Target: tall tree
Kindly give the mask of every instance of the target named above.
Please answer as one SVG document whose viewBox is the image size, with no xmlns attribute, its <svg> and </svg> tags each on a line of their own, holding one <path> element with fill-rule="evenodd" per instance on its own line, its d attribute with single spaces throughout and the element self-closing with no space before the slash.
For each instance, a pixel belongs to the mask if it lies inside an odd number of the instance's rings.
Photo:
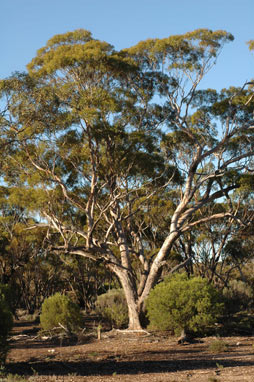
<svg viewBox="0 0 254 382">
<path fill-rule="evenodd" d="M 48 238 L 52 251 L 84 256 L 96 261 L 101 260 L 117 276 L 124 290 L 129 310 L 129 329 L 141 329 L 140 316 L 147 296 L 154 285 L 175 243 L 183 234 L 206 221 L 227 217 L 237 218 L 229 194 L 238 187 L 242 177 L 253 169 L 253 131 L 250 127 L 253 105 L 251 85 L 222 91 L 219 95 L 214 90 L 200 91 L 197 87 L 209 69 L 215 64 L 217 56 L 226 42 L 234 39 L 228 32 L 202 29 L 196 31 L 163 39 L 152 39 L 140 42 L 136 46 L 117 52 L 107 43 L 93 39 L 89 31 L 80 30 L 53 37 L 38 53 L 28 66 L 28 73 L 17 74 L 1 82 L 1 93 L 6 103 L 1 116 L 1 143 L 8 151 L 8 158 L 2 165 L 6 181 L 16 184 L 23 190 L 19 198 L 29 198 L 32 209 L 45 218 L 48 226 Z M 228 203 L 225 211 L 204 216 L 197 214 L 204 206 L 224 198 Z M 156 207 L 161 219 L 156 218 Z"/>
</svg>

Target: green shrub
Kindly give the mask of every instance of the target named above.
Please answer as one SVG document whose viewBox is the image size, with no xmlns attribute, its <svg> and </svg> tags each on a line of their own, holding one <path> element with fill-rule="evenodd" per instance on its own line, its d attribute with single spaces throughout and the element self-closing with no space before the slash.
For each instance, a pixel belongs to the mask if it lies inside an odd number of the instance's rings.
<svg viewBox="0 0 254 382">
<path fill-rule="evenodd" d="M 220 296 L 213 286 L 209 284 L 206 280 L 198 277 L 187 278 L 186 274 L 179 274 L 172 277 L 167 278 L 159 284 L 151 291 L 146 303 L 147 312 L 150 323 L 149 329 L 170 330 L 177 334 L 183 331 L 191 333 L 197 333 L 202 334 L 207 327 L 215 323 L 218 317 L 223 311 L 224 304 L 220 300 Z"/>
<path fill-rule="evenodd" d="M 13 320 L 11 312 L 8 304 L 6 301 L 5 296 L 1 291 L 7 288 L 1 288 L 3 287 L 1 284 L 0 292 L 0 365 L 3 365 L 5 361 L 8 349 L 8 345 L 7 338 L 13 324 Z"/>
<path fill-rule="evenodd" d="M 54 328 L 60 328 L 64 327 L 70 333 L 79 329 L 82 325 L 82 317 L 79 306 L 71 301 L 68 297 L 57 292 L 56 294 L 44 300 L 42 307 L 42 311 L 40 316 L 40 320 L 41 326 L 43 330 L 51 330 Z"/>
<path fill-rule="evenodd" d="M 229 345 L 222 340 L 219 339 L 214 341 L 209 345 L 209 351 L 213 353 L 219 353 L 228 351 Z"/>
<path fill-rule="evenodd" d="M 119 328 L 127 327 L 128 323 L 128 309 L 126 301 L 123 290 L 119 289 L 112 289 L 106 293 L 98 296 L 96 303 L 96 312 L 106 321 L 112 326 Z"/>
</svg>

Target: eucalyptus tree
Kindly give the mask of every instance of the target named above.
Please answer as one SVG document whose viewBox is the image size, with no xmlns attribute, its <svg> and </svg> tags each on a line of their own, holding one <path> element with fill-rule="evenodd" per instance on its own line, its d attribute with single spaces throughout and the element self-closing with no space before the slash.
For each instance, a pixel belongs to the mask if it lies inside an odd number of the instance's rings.
<svg viewBox="0 0 254 382">
<path fill-rule="evenodd" d="M 80 30 L 53 37 L 29 64 L 27 73 L 18 73 L 2 81 L 0 87 L 4 109 L 1 115 L 1 143 L 7 154 L 1 170 L 5 173 L 5 180 L 20 190 L 20 201 L 24 200 L 48 228 L 47 239 L 52 252 L 78 255 L 103 262 L 118 278 L 124 290 L 129 310 L 129 329 L 141 329 L 140 316 L 145 300 L 156 281 L 177 240 L 185 233 L 205 222 L 216 219 L 238 218 L 229 195 L 237 188 L 242 178 L 253 170 L 253 130 L 249 127 L 253 109 L 252 84 L 247 84 L 241 89 L 231 88 L 218 94 L 212 90 L 197 90 L 201 80 L 214 64 L 224 44 L 234 39 L 228 32 L 202 29 L 187 34 L 143 41 L 130 48 L 117 51 L 108 43 L 94 39 L 88 31 Z M 226 211 L 203 216 L 198 213 L 204 206 L 222 198 L 228 202 Z"/>
</svg>

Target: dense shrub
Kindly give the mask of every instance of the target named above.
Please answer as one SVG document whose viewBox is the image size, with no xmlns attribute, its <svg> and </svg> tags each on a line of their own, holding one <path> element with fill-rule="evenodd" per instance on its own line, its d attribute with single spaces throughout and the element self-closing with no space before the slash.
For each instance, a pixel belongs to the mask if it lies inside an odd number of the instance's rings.
<svg viewBox="0 0 254 382">
<path fill-rule="evenodd" d="M 216 340 L 210 343 L 209 347 L 209 351 L 213 353 L 220 353 L 228 351 L 229 345 L 223 341 L 219 339 Z"/>
<path fill-rule="evenodd" d="M 213 286 L 209 284 L 206 280 L 198 277 L 187 278 L 185 274 L 180 274 L 167 278 L 152 290 L 146 302 L 146 306 L 151 329 L 170 330 L 177 334 L 183 331 L 191 333 L 202 333 L 207 327 L 215 323 L 218 317 L 223 311 L 223 303 L 220 302 L 220 296 Z"/>
<path fill-rule="evenodd" d="M 47 330 L 51 330 L 54 328 L 61 328 L 62 326 L 67 329 L 68 332 L 72 332 L 78 330 L 82 325 L 82 317 L 79 306 L 71 301 L 68 297 L 57 292 L 56 294 L 44 300 L 42 307 L 42 311 L 40 317 L 40 321 L 42 329 Z"/>
<path fill-rule="evenodd" d="M 96 303 L 96 312 L 107 322 L 112 326 L 118 328 L 122 328 L 127 326 L 128 322 L 128 309 L 126 301 L 123 290 L 119 289 L 112 289 L 106 293 L 98 296 Z"/>
<path fill-rule="evenodd" d="M 2 291 L 4 290 L 7 291 L 7 288 L 3 287 L 3 285 L 1 285 L 0 290 L 0 365 L 2 365 L 5 361 L 7 353 L 8 347 L 7 338 L 10 331 L 12 327 L 13 321 L 11 312 L 8 304 L 6 301 L 5 295 Z"/>
</svg>

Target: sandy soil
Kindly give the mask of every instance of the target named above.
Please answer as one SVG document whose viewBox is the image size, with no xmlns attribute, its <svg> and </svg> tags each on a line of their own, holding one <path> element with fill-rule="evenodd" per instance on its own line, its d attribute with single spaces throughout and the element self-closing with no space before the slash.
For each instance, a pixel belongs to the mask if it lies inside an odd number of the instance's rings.
<svg viewBox="0 0 254 382">
<path fill-rule="evenodd" d="M 134 334 L 120 333 L 115 331 L 102 333 L 101 341 L 94 336 L 85 334 L 81 337 L 70 340 L 52 338 L 42 338 L 38 334 L 39 327 L 25 322 L 19 322 L 15 325 L 10 343 L 11 347 L 7 360 L 7 369 L 9 373 L 25 376 L 25 380 L 36 382 L 51 381 L 78 382 L 82 381 L 97 382 L 125 382 L 129 381 L 170 382 L 180 381 L 185 382 L 254 382 L 254 337 L 228 337 L 220 339 L 229 344 L 228 351 L 216 354 L 210 352 L 209 345 L 217 339 L 213 337 L 202 338 L 191 344 L 177 344 L 176 339 L 166 334 L 162 335 Z"/>
</svg>

